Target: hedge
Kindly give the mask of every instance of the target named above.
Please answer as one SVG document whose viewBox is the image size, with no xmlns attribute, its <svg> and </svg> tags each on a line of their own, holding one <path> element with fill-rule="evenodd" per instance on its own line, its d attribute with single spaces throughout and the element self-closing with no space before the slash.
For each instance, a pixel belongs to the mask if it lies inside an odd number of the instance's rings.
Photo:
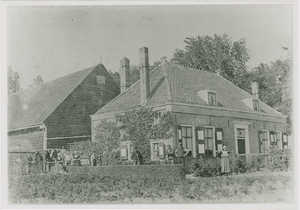
<svg viewBox="0 0 300 210">
<path fill-rule="evenodd" d="M 68 167 L 69 173 L 84 174 L 88 176 L 91 175 L 95 175 L 98 177 L 104 177 L 127 178 L 133 178 L 135 177 L 141 179 L 141 178 L 154 179 L 171 179 L 175 181 L 181 180 L 185 178 L 185 173 L 183 165 L 115 165 L 113 166 L 97 166 L 93 167 L 89 166 L 82 166 L 80 167 L 76 166 L 72 166 Z"/>
</svg>

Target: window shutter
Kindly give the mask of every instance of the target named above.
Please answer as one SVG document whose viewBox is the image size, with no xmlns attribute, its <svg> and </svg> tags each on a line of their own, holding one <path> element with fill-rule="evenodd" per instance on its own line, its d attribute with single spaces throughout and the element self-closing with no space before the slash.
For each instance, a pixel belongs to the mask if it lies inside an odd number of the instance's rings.
<svg viewBox="0 0 300 210">
<path fill-rule="evenodd" d="M 223 145 L 223 140 L 224 142 L 223 135 L 223 129 L 221 128 L 217 128 L 215 129 L 216 135 L 215 133 L 216 139 L 216 143 L 215 141 L 216 145 L 216 150 L 221 151 L 222 151 Z"/>
<path fill-rule="evenodd" d="M 182 130 L 180 125 L 179 124 L 177 131 L 178 129 L 178 138 L 177 136 L 178 139 L 178 143 L 182 143 Z"/>
<path fill-rule="evenodd" d="M 196 150 L 198 154 L 200 154 L 204 155 L 205 153 L 205 148 L 204 144 L 205 146 L 204 133 L 204 127 L 197 127 L 195 128 L 196 144 Z"/>
<path fill-rule="evenodd" d="M 120 145 L 120 149 L 121 151 L 120 150 L 121 155 L 120 156 L 122 160 L 127 159 L 127 145 L 126 144 L 124 145 Z"/>
<path fill-rule="evenodd" d="M 259 134 L 259 147 L 260 153 L 263 153 L 264 151 L 263 145 L 263 141 L 262 138 L 263 140 L 262 131 L 259 131 L 258 136 Z"/>
<path fill-rule="evenodd" d="M 163 142 L 159 142 L 159 155 L 160 159 L 164 159 L 165 157 L 165 146 Z"/>
<path fill-rule="evenodd" d="M 288 138 L 287 133 L 282 133 L 282 139 L 283 145 L 283 149 L 287 149 L 288 147 Z"/>
</svg>

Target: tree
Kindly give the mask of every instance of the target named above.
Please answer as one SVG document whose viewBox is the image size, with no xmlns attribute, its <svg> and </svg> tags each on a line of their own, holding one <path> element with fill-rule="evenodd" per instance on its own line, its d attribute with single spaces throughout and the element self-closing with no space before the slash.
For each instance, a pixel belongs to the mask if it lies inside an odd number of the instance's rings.
<svg viewBox="0 0 300 210">
<path fill-rule="evenodd" d="M 170 112 L 164 112 L 154 111 L 151 109 L 140 109 L 138 110 L 129 111 L 124 114 L 116 115 L 116 118 L 120 125 L 119 129 L 123 131 L 124 134 L 121 140 L 124 141 L 131 141 L 133 146 L 137 148 L 140 152 L 143 157 L 143 161 L 149 161 L 151 156 L 150 139 L 164 139 L 168 138 L 172 136 L 172 132 L 171 128 L 174 123 L 174 118 Z"/>
<path fill-rule="evenodd" d="M 44 83 L 44 82 L 41 75 L 38 75 L 35 79 L 34 77 L 33 84 L 32 84 L 28 87 L 31 87 Z"/>
<path fill-rule="evenodd" d="M 183 40 L 186 44 L 185 49 L 176 49 L 173 56 L 171 60 L 173 63 L 198 69 L 214 73 L 218 73 L 225 78 L 242 88 L 246 87 L 242 79 L 247 73 L 246 64 L 250 58 L 250 56 L 246 46 L 246 39 L 243 38 L 239 40 L 234 42 L 225 34 L 223 35 L 206 36 L 188 37 Z"/>
<path fill-rule="evenodd" d="M 260 100 L 274 108 L 282 114 L 287 115 L 287 119 L 288 127 L 287 131 L 291 133 L 291 129 L 292 103 L 292 58 L 291 53 L 288 53 L 288 57 L 285 59 L 279 59 L 269 64 L 264 64 L 262 63 L 258 66 L 253 69 L 248 75 L 248 81 L 254 81 L 258 82 L 259 86 L 259 94 Z M 282 48 L 285 50 L 289 50 L 289 48 Z"/>
<path fill-rule="evenodd" d="M 11 94 L 22 90 L 20 86 L 20 85 L 19 81 L 20 77 L 18 73 L 13 71 L 11 66 L 9 66 L 8 69 L 8 94 Z"/>
</svg>

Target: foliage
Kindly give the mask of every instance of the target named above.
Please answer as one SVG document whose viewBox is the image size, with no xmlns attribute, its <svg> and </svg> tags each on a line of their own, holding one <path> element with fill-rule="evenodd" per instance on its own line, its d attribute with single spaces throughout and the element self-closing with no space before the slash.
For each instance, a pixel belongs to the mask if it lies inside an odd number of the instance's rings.
<svg viewBox="0 0 300 210">
<path fill-rule="evenodd" d="M 285 193 L 272 193 L 276 190 L 282 190 L 279 192 L 285 192 L 291 188 L 292 181 L 290 176 L 284 176 L 276 174 L 248 176 L 225 176 L 204 178 L 200 177 L 196 180 L 184 179 L 181 173 L 184 171 L 182 166 L 124 166 L 113 167 L 108 167 L 82 167 L 74 168 L 73 173 L 62 175 L 60 174 L 48 175 L 9 176 L 9 198 L 12 203 L 50 203 L 54 204 L 67 203 L 109 203 L 116 202 L 121 203 L 132 202 L 143 199 L 147 202 L 151 201 L 156 203 L 162 200 L 170 199 L 171 202 L 183 203 L 196 201 L 197 202 L 222 202 L 226 201 L 233 202 L 242 202 L 241 197 L 246 196 L 248 202 L 252 197 L 252 201 L 256 201 L 255 198 L 267 194 L 273 195 L 262 201 L 277 201 L 284 198 Z M 122 171 L 125 170 L 125 175 Z M 131 170 L 134 168 L 138 170 Z"/>
<path fill-rule="evenodd" d="M 278 149 L 274 147 L 272 147 L 268 150 L 267 163 L 267 167 L 272 171 L 284 171 L 291 170 L 292 168 L 292 157 L 291 150 L 289 149 Z"/>
<path fill-rule="evenodd" d="M 191 166 L 191 172 L 193 172 L 195 177 L 210 177 L 218 175 L 220 167 L 220 166 L 216 161 L 212 160 L 207 160 L 199 159 L 201 160 L 196 160 Z"/>
<path fill-rule="evenodd" d="M 51 175 L 45 175 L 13 176 L 9 179 L 10 199 L 15 203 L 21 203 L 23 198 L 35 203 L 39 199 L 43 199 L 47 202 L 66 203 L 81 203 L 83 202 L 92 203 L 101 201 L 104 202 L 117 200 L 122 201 L 126 198 L 144 197 L 153 199 L 161 197 L 165 194 L 171 196 L 175 189 L 174 181 L 176 182 L 184 179 L 184 170 L 182 166 L 118 166 L 96 167 L 69 167 L 72 173 L 63 175 L 59 174 Z"/>
<path fill-rule="evenodd" d="M 223 35 L 206 36 L 188 37 L 184 39 L 186 45 L 184 50 L 180 49 L 176 49 L 176 50 L 171 61 L 175 63 L 180 65 L 187 66 L 205 71 L 216 73 L 218 72 L 220 75 L 242 88 L 244 87 L 243 77 L 247 73 L 246 68 L 246 64 L 250 58 L 246 45 L 246 39 L 242 39 L 233 42 L 230 37 L 225 34 Z"/>
<path fill-rule="evenodd" d="M 8 69 L 8 94 L 11 94 L 22 90 L 20 86 L 20 85 L 19 81 L 20 77 L 18 73 L 13 71 L 11 66 L 9 66 Z"/>
<path fill-rule="evenodd" d="M 41 75 L 38 75 L 35 79 L 34 77 L 33 84 L 32 84 L 28 87 L 31 87 L 44 83 L 44 82 Z"/>
<path fill-rule="evenodd" d="M 143 161 L 150 161 L 150 154 L 151 150 L 149 139 L 164 139 L 169 138 L 173 135 L 171 129 L 174 122 L 174 118 L 170 112 L 166 112 L 154 111 L 150 108 L 151 109 L 141 109 L 137 110 L 129 111 L 122 115 L 116 115 L 116 120 L 121 124 L 119 128 L 123 131 L 124 135 L 122 137 L 122 141 L 131 141 L 133 146 L 136 147 L 143 157 Z"/>
</svg>

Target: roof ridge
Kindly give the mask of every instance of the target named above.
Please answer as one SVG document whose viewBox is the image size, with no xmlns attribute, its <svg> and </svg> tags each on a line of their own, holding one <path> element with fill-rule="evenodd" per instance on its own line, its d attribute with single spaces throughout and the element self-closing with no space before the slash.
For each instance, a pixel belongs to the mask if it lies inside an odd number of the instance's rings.
<svg viewBox="0 0 300 210">
<path fill-rule="evenodd" d="M 92 68 L 94 69 L 95 68 L 99 65 L 104 65 L 102 64 L 98 64 L 87 68 L 76 71 L 70 74 L 68 74 L 64 76 L 54 79 L 51 80 L 47 82 L 32 86 L 33 87 L 29 87 L 26 89 L 19 91 L 13 93 L 8 95 L 9 96 L 20 94 L 24 92 L 29 90 L 33 90 L 35 88 L 39 87 L 43 85 L 49 84 L 51 82 L 67 77 L 80 72 L 86 71 Z"/>
</svg>

